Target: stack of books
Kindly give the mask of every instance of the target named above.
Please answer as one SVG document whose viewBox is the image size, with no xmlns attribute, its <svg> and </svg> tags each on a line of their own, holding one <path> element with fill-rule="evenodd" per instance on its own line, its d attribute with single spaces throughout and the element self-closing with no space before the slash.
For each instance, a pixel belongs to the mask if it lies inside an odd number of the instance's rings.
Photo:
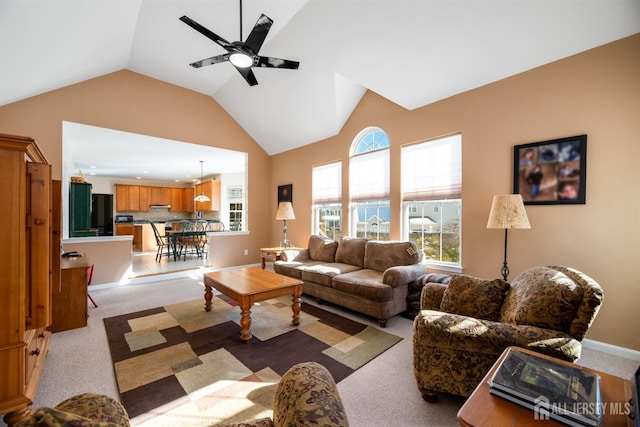
<svg viewBox="0 0 640 427">
<path fill-rule="evenodd" d="M 493 376 L 489 381 L 490 393 L 533 410 L 535 419 L 554 419 L 565 424 L 577 427 L 598 426 L 602 419 L 601 384 L 600 375 L 585 370 L 575 365 L 568 365 L 511 348 L 507 353 Z"/>
</svg>

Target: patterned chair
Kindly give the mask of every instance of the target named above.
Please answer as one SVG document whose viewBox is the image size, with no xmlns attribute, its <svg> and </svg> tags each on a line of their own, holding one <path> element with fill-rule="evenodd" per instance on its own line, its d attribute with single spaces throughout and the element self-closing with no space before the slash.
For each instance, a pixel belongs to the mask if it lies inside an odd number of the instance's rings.
<svg viewBox="0 0 640 427">
<path fill-rule="evenodd" d="M 273 418 L 263 418 L 235 424 L 230 424 L 226 427 L 270 427 L 293 426 L 299 427 L 326 426 L 346 427 L 349 425 L 343 405 L 331 373 L 323 366 L 314 362 L 306 362 L 295 365 L 287 371 L 281 379 L 276 389 L 273 407 Z"/>
<path fill-rule="evenodd" d="M 14 427 L 61 427 L 65 426 L 92 427 L 126 427 L 130 426 L 128 414 L 121 403 L 114 399 L 100 394 L 86 393 L 69 398 L 53 408 L 40 408 L 27 417 L 14 424 Z"/>
<path fill-rule="evenodd" d="M 518 346 L 572 362 L 579 358 L 581 351 L 581 341 L 595 317 L 603 300 L 603 291 L 595 281 L 579 271 L 561 266 L 534 267 L 523 272 L 509 284 L 501 279 L 485 280 L 463 275 L 453 275 L 448 285 L 429 283 L 424 286 L 421 296 L 421 310 L 415 318 L 413 328 L 414 371 L 418 388 L 427 402 L 435 401 L 438 391 L 468 397 L 490 369 L 502 352 L 509 346 Z"/>
</svg>

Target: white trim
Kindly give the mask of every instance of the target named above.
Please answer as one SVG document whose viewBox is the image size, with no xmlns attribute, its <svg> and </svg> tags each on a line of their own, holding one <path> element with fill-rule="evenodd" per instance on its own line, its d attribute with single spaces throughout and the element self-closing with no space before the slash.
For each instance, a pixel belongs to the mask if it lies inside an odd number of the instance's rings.
<svg viewBox="0 0 640 427">
<path fill-rule="evenodd" d="M 259 267 L 261 264 L 249 264 L 249 265 L 220 268 L 215 269 L 210 267 L 200 268 L 178 271 L 171 273 L 164 273 L 131 278 L 132 279 L 126 279 L 120 282 L 113 282 L 94 285 L 90 285 L 89 290 L 103 290 L 122 286 L 142 284 L 176 279 L 195 276 L 200 277 L 204 274 L 209 272 L 246 267 Z"/>
<path fill-rule="evenodd" d="M 586 348 L 603 352 L 609 354 L 637 361 L 640 361 L 640 351 L 635 350 L 627 348 L 593 340 L 587 339 L 582 340 L 582 345 Z"/>
</svg>

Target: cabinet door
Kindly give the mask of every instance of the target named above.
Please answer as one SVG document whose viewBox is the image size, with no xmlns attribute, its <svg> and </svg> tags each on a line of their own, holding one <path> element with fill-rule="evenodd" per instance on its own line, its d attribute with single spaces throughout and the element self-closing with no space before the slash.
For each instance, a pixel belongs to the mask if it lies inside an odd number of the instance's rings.
<svg viewBox="0 0 640 427">
<path fill-rule="evenodd" d="M 209 180 L 211 181 L 206 181 L 201 184 L 197 184 L 195 188 L 195 192 L 196 196 L 202 194 L 208 197 L 211 200 L 204 202 L 195 202 L 195 211 L 220 211 L 220 181 Z"/>
<path fill-rule="evenodd" d="M 128 187 L 129 186 L 125 185 L 115 184 L 116 192 L 116 212 L 123 212 L 128 211 Z"/>
<path fill-rule="evenodd" d="M 139 211 L 145 212 L 149 212 L 150 198 L 150 187 L 144 186 L 139 186 L 139 206 L 138 204 Z"/>
<path fill-rule="evenodd" d="M 194 203 L 195 192 L 194 188 L 184 188 L 183 191 L 183 211 L 188 212 L 194 212 L 195 202 Z"/>
<path fill-rule="evenodd" d="M 170 207 L 171 205 L 170 211 L 175 212 L 180 212 L 184 211 L 183 204 L 183 189 L 179 188 L 170 188 L 171 196 L 171 200 Z"/>
<path fill-rule="evenodd" d="M 129 186 L 128 191 L 128 199 L 127 201 L 128 211 L 139 211 L 139 194 L 140 194 L 138 186 Z"/>
<path fill-rule="evenodd" d="M 70 192 L 70 226 L 71 232 L 78 230 L 89 230 L 91 227 L 91 194 L 92 186 L 88 183 L 71 183 Z"/>
<path fill-rule="evenodd" d="M 28 162 L 27 169 L 30 189 L 29 194 L 27 211 L 27 241 L 30 247 L 27 270 L 27 291 L 26 298 L 27 302 L 26 323 L 28 329 L 45 327 L 49 326 L 51 318 L 51 218 L 51 166 L 47 164 Z"/>
</svg>

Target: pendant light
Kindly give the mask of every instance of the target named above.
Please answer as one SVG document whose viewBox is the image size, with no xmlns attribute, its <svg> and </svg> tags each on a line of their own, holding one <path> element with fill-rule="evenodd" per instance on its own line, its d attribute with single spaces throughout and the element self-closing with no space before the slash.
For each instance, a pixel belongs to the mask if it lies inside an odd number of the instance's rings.
<svg viewBox="0 0 640 427">
<path fill-rule="evenodd" d="M 205 195 L 204 194 L 202 184 L 201 186 L 201 194 L 194 198 L 195 203 L 196 202 L 206 202 L 210 201 L 210 198 Z M 200 183 L 201 185 L 203 181 L 203 162 L 205 161 L 200 160 L 201 166 L 201 174 Z"/>
</svg>

